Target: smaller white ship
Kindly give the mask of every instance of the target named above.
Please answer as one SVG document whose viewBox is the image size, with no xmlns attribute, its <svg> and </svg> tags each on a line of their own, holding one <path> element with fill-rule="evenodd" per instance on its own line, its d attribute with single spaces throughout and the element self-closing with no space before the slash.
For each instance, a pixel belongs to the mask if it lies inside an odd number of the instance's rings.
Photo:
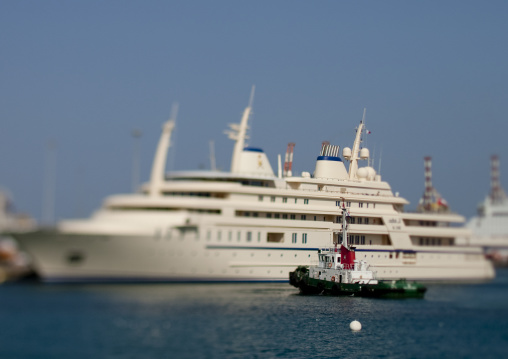
<svg viewBox="0 0 508 359">
<path fill-rule="evenodd" d="M 500 184 L 499 157 L 494 154 L 491 158 L 491 189 L 489 194 L 478 207 L 477 215 L 469 220 L 467 227 L 471 230 L 473 234 L 468 243 L 470 245 L 483 247 L 488 256 L 493 259 L 496 265 L 508 265 L 508 199 L 506 194 Z"/>
</svg>

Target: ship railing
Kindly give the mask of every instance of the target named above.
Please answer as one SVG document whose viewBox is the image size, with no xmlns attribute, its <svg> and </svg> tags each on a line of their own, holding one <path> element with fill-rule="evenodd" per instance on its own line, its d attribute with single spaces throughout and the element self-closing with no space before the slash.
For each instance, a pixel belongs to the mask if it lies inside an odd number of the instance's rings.
<svg viewBox="0 0 508 359">
<path fill-rule="evenodd" d="M 342 264 L 342 268 L 346 270 L 354 270 L 354 266 L 355 268 L 354 264 Z"/>
<path fill-rule="evenodd" d="M 397 197 L 392 194 L 382 194 L 378 192 L 376 193 L 360 193 L 348 191 L 338 190 L 332 190 L 328 189 L 325 184 L 325 186 L 319 191 L 322 192 L 333 193 L 348 194 L 365 196 L 374 197 L 386 197 L 388 198 Z M 314 189 L 310 189 L 302 188 L 298 190 L 300 191 L 315 192 L 317 191 Z M 290 189 L 288 190 L 294 189 L 288 184 L 286 184 L 286 189 Z"/>
</svg>

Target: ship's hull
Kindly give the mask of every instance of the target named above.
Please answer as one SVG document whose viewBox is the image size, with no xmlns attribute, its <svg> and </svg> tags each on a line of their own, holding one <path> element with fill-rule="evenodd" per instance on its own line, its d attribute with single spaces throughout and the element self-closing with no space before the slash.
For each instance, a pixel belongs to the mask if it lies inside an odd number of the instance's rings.
<svg viewBox="0 0 508 359">
<path fill-rule="evenodd" d="M 308 294 L 315 295 L 320 294 L 340 296 L 351 296 L 381 298 L 423 298 L 426 291 L 424 286 L 415 282 L 408 282 L 404 280 L 378 282 L 370 284 L 368 283 L 343 283 L 335 281 L 311 277 L 308 268 L 304 266 L 300 266 L 294 271 L 289 273 L 289 280 L 290 284 L 299 289 L 302 294 Z"/>
<path fill-rule="evenodd" d="M 188 236 L 169 238 L 154 236 L 122 236 L 71 234 L 54 231 L 38 231 L 15 234 L 16 238 L 22 247 L 32 258 L 34 269 L 41 279 L 46 282 L 188 282 L 239 282 L 272 281 L 288 282 L 288 274 L 300 265 L 311 265 L 319 246 L 293 246 L 276 243 L 242 244 L 228 241 L 214 242 Z M 367 259 L 380 280 L 392 280 L 401 279 L 437 282 L 474 282 L 488 280 L 494 277 L 494 269 L 479 251 L 457 248 L 436 248 L 418 252 L 393 249 L 373 249 L 365 246 L 357 249 L 357 259 Z"/>
</svg>

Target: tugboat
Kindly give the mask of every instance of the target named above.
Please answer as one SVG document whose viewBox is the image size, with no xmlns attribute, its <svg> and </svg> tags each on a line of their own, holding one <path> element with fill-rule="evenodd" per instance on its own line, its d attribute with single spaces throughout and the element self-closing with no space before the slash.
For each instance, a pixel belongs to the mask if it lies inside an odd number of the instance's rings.
<svg viewBox="0 0 508 359">
<path fill-rule="evenodd" d="M 301 294 L 314 294 L 343 295 L 366 297 L 393 298 L 423 298 L 427 288 L 417 282 L 408 282 L 404 279 L 385 281 L 377 281 L 375 272 L 369 270 L 369 265 L 365 260 L 355 260 L 355 248 L 350 245 L 350 240 L 348 236 L 348 224 L 350 220 L 349 213 L 343 203 L 342 210 L 342 230 L 337 242 L 341 242 L 340 251 L 337 247 L 338 243 L 332 248 L 319 250 L 318 254 L 319 262 L 318 266 L 300 266 L 294 271 L 289 273 L 290 284 L 300 289 Z"/>
</svg>

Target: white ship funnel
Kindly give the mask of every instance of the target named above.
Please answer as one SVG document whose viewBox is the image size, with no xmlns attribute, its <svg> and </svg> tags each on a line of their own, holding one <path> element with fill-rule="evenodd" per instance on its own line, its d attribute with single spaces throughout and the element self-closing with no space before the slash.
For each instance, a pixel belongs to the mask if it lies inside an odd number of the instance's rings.
<svg viewBox="0 0 508 359">
<path fill-rule="evenodd" d="M 258 175 L 265 176 L 274 176 L 274 173 L 266 155 L 262 149 L 250 147 L 245 147 L 238 157 L 238 165 L 236 169 L 235 173 L 244 174 Z"/>
<path fill-rule="evenodd" d="M 314 175 L 315 178 L 342 179 L 348 179 L 348 174 L 344 165 L 342 161 L 338 155 L 339 153 L 339 146 L 326 145 L 322 147 L 320 155 L 317 159 Z"/>
</svg>

